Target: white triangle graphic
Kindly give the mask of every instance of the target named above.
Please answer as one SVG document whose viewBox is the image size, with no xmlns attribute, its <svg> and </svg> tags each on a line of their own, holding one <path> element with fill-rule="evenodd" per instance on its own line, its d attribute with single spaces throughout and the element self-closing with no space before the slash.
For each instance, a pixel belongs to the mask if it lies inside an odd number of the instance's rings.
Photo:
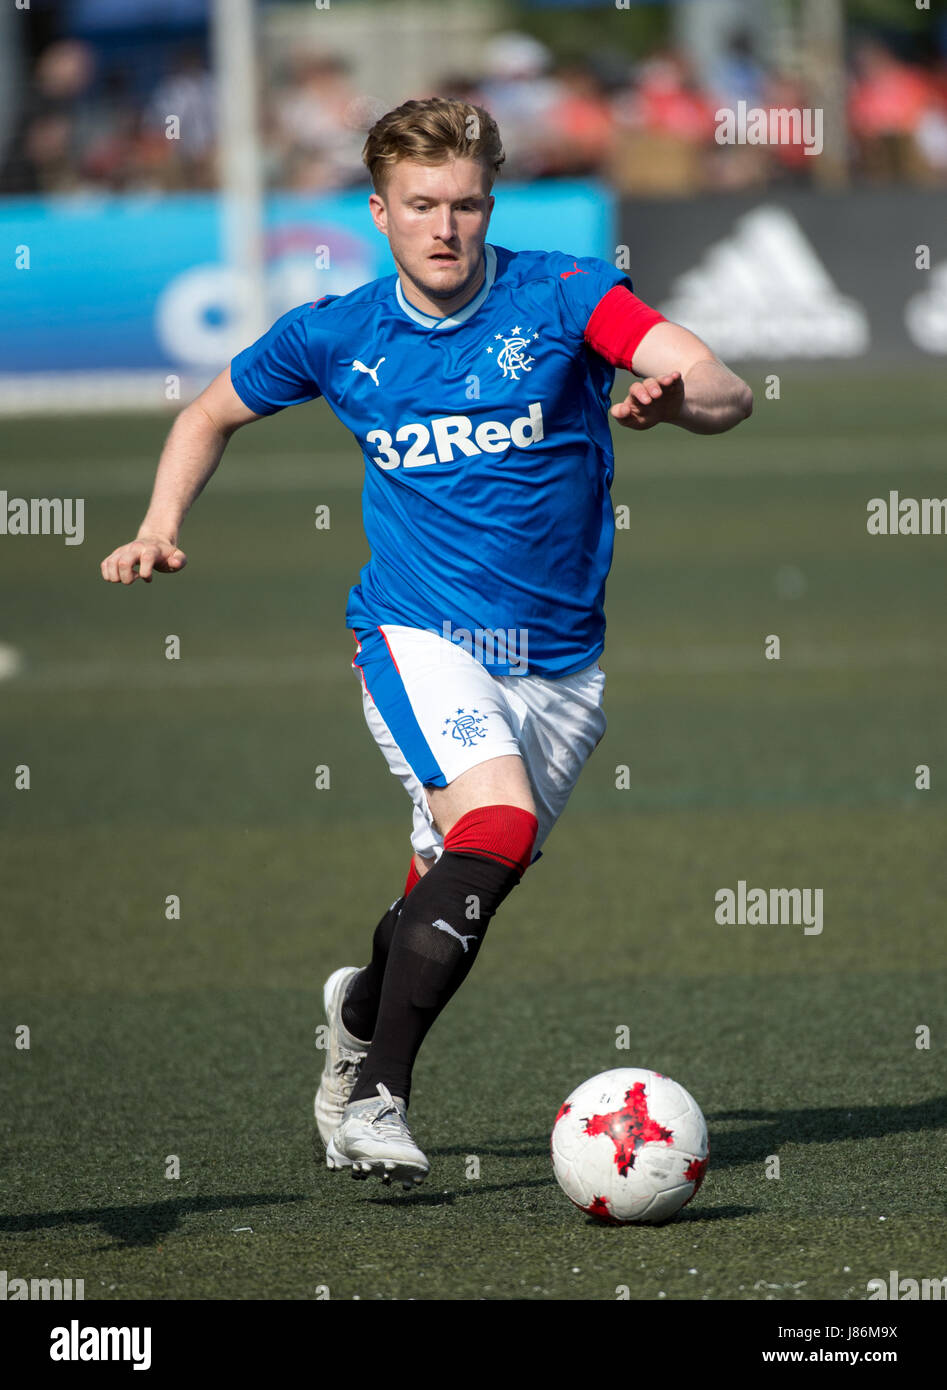
<svg viewBox="0 0 947 1390">
<path fill-rule="evenodd" d="M 870 341 L 869 321 L 861 304 L 839 292 L 797 221 L 787 210 L 775 205 L 761 205 L 737 220 L 730 235 L 711 246 L 698 266 L 681 274 L 672 284 L 670 298 L 658 307 L 665 317 L 692 330 L 724 359 L 852 357 L 865 353 Z"/>
<path fill-rule="evenodd" d="M 911 297 L 905 307 L 904 317 L 907 330 L 912 341 L 926 352 L 941 354 L 947 353 L 947 262 L 930 271 L 930 282 L 926 290 Z"/>
</svg>

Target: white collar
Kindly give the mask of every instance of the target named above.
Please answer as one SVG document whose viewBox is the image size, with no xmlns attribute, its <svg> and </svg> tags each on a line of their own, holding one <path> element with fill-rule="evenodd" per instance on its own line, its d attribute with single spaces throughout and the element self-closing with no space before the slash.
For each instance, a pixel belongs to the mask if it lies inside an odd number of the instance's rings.
<svg viewBox="0 0 947 1390">
<path fill-rule="evenodd" d="M 462 324 L 474 314 L 482 304 L 492 288 L 496 273 L 496 253 L 492 245 L 484 244 L 485 275 L 483 284 L 472 300 L 453 314 L 442 318 L 436 318 L 423 313 L 408 302 L 403 293 L 400 276 L 397 277 L 396 296 L 400 307 L 410 318 L 423 327 L 437 330 Z"/>
</svg>

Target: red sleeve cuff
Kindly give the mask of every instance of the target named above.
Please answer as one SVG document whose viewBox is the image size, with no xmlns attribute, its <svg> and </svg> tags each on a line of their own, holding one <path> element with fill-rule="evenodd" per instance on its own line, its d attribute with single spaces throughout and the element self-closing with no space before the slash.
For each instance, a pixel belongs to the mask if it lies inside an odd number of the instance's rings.
<svg viewBox="0 0 947 1390">
<path fill-rule="evenodd" d="M 634 353 L 646 333 L 657 324 L 666 321 L 663 315 L 638 298 L 624 286 L 616 285 L 599 301 L 586 326 L 584 336 L 586 343 L 612 365 L 631 370 Z"/>
</svg>

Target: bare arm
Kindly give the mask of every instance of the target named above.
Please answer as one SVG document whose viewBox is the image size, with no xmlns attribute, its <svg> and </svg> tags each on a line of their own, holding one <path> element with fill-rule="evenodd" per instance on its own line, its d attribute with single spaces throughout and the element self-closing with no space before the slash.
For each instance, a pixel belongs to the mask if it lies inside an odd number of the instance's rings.
<svg viewBox="0 0 947 1390">
<path fill-rule="evenodd" d="M 176 544 L 185 515 L 215 471 L 232 434 L 241 426 L 261 417 L 248 409 L 233 388 L 228 367 L 189 405 L 178 414 L 159 459 L 150 505 L 135 540 L 117 548 L 100 565 L 104 580 L 131 585 L 137 577 L 151 583 L 152 572 L 175 573 L 186 565 L 186 557 Z"/>
<path fill-rule="evenodd" d="M 610 413 L 621 424 L 634 429 L 646 429 L 663 422 L 675 424 L 694 433 L 707 434 L 725 432 L 751 415 L 753 400 L 751 388 L 718 359 L 701 339 L 680 325 L 664 322 L 655 325 L 644 335 L 635 352 L 631 369 L 645 380 L 632 384 L 625 400 L 613 406 Z"/>
</svg>

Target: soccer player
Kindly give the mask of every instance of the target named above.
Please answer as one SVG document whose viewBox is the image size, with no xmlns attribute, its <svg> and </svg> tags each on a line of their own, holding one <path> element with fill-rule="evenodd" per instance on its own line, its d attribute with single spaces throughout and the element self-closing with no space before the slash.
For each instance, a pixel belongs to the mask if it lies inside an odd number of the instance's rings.
<svg viewBox="0 0 947 1390">
<path fill-rule="evenodd" d="M 628 276 L 603 260 L 551 251 L 512 252 L 485 241 L 494 202 L 491 189 L 504 157 L 498 129 L 486 110 L 460 101 L 435 98 L 404 103 L 373 126 L 362 154 L 374 187 L 368 203 L 375 226 L 388 240 L 396 271 L 343 296 L 329 295 L 286 313 L 179 414 L 161 455 L 151 501 L 137 537 L 102 561 L 103 578 L 126 585 L 184 568 L 179 529 L 237 427 L 321 395 L 353 434 L 365 459 L 363 516 L 372 556 L 350 593 L 346 613 L 366 721 L 387 762 L 413 800 L 412 858 L 403 892 L 377 923 L 367 967 L 342 966 L 324 984 L 329 1046 L 314 1111 L 329 1167 L 414 1184 L 430 1167 L 406 1123 L 413 1065 L 427 1032 L 472 969 L 492 917 L 535 860 L 603 733 L 604 588 L 613 548 L 611 417 L 619 426 L 642 431 L 666 422 L 700 434 L 726 431 L 750 415 L 753 394 L 700 339 L 637 299 Z M 609 408 L 616 365 L 637 375 L 624 400 Z"/>
</svg>

